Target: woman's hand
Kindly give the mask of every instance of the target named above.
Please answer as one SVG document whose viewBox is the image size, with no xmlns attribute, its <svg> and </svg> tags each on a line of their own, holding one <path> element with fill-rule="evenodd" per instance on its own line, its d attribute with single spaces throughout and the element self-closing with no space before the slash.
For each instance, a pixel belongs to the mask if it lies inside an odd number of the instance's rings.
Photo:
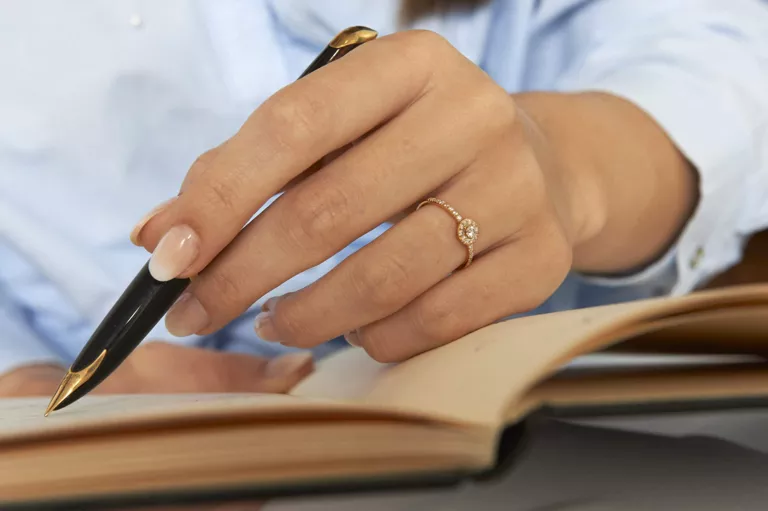
<svg viewBox="0 0 768 511">
<path fill-rule="evenodd" d="M 503 317 L 536 307 L 556 290 L 576 260 L 584 269 L 606 271 L 630 268 L 657 254 L 679 227 L 689 205 L 686 179 L 668 167 L 687 168 L 670 142 L 649 118 L 623 100 L 603 95 L 512 97 L 438 35 L 414 30 L 364 44 L 344 58 L 284 88 L 256 110 L 236 135 L 199 159 L 190 170 L 178 197 L 139 223 L 131 238 L 154 253 L 149 267 L 156 279 L 195 276 L 192 286 L 167 316 L 167 328 L 177 335 L 204 334 L 220 328 L 269 291 L 303 271 L 322 262 L 377 225 L 407 212 L 393 227 L 308 288 L 267 302 L 255 325 L 261 338 L 306 348 L 342 334 L 380 361 L 397 361 L 448 342 Z M 479 226 L 472 265 L 463 270 L 468 248 L 457 240 L 457 221 L 443 208 L 431 204 L 414 212 L 415 206 L 428 197 L 441 198 Z M 608 163 L 621 164 L 626 183 L 605 176 Z M 282 189 L 287 191 L 243 229 L 257 210 Z M 634 180 L 637 176 L 656 180 L 648 186 Z M 659 194 L 670 193 L 670 212 Z M 635 220 L 640 217 L 651 225 L 646 229 Z"/>
<path fill-rule="evenodd" d="M 148 342 L 136 349 L 116 371 L 94 390 L 93 394 L 176 393 L 223 393 L 246 392 L 285 393 L 313 371 L 313 365 L 310 353 L 295 353 L 272 359 L 232 353 L 223 353 L 162 342 Z M 54 365 L 33 365 L 17 369 L 0 376 L 0 398 L 42 396 L 50 397 L 55 392 L 66 372 L 65 368 Z"/>
</svg>

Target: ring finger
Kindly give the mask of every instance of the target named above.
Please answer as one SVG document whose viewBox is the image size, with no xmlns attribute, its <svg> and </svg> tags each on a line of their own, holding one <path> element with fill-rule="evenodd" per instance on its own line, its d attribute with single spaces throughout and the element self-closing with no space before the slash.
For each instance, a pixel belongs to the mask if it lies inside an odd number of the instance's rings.
<svg viewBox="0 0 768 511">
<path fill-rule="evenodd" d="M 296 346 L 307 347 L 389 316 L 444 279 L 467 260 L 468 250 L 457 238 L 457 220 L 447 211 L 438 205 L 430 205 L 416 211 L 370 244 L 348 258 L 326 276 L 304 290 L 270 302 L 257 321 L 259 337 Z M 513 172 L 497 158 L 491 157 L 472 166 L 436 193 L 449 204 L 478 224 L 482 230 L 474 246 L 476 255 L 512 237 L 532 209 L 526 198 L 536 194 L 528 193 L 519 194 L 516 190 L 531 190 L 535 185 L 526 181 L 531 173 L 523 169 Z"/>
</svg>

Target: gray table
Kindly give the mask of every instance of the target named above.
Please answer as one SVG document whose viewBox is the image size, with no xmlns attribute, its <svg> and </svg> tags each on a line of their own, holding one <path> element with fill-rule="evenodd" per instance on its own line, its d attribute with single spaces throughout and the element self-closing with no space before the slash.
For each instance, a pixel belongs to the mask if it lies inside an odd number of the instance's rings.
<svg viewBox="0 0 768 511">
<path fill-rule="evenodd" d="M 751 411 L 607 420 L 584 423 L 545 421 L 538 425 L 526 455 L 515 468 L 493 484 L 469 485 L 457 489 L 412 493 L 275 501 L 266 506 L 266 511 L 421 510 L 600 511 L 605 510 L 768 510 L 768 411 Z"/>
</svg>

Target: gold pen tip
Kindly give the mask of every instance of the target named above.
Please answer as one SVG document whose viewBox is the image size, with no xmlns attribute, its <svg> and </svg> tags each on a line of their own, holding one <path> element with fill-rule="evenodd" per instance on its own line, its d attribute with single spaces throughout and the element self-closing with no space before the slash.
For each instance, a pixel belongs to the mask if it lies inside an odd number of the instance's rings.
<svg viewBox="0 0 768 511">
<path fill-rule="evenodd" d="M 62 401 L 74 391 L 74 385 L 72 385 L 72 373 L 69 371 L 60 384 L 56 392 L 47 406 L 44 416 L 48 417 L 50 413 L 56 409 Z"/>
<path fill-rule="evenodd" d="M 92 377 L 108 352 L 105 349 L 89 366 L 77 372 L 73 372 L 70 368 L 50 402 L 44 415 L 46 417 L 60 406 L 62 402 L 72 395 L 72 393 Z"/>
</svg>

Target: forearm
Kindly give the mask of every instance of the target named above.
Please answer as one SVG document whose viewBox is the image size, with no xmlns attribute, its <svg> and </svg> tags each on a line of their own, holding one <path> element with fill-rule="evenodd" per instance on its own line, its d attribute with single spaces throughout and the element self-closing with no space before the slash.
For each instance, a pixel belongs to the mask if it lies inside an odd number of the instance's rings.
<svg viewBox="0 0 768 511">
<path fill-rule="evenodd" d="M 519 108 L 532 122 L 545 170 L 561 190 L 565 212 L 570 217 L 571 235 L 574 251 L 574 270 L 590 273 L 616 273 L 629 271 L 653 261 L 674 241 L 694 209 L 697 197 L 696 173 L 660 127 L 644 112 L 629 102 L 611 95 L 594 93 L 576 94 L 527 93 L 514 96 Z"/>
</svg>

